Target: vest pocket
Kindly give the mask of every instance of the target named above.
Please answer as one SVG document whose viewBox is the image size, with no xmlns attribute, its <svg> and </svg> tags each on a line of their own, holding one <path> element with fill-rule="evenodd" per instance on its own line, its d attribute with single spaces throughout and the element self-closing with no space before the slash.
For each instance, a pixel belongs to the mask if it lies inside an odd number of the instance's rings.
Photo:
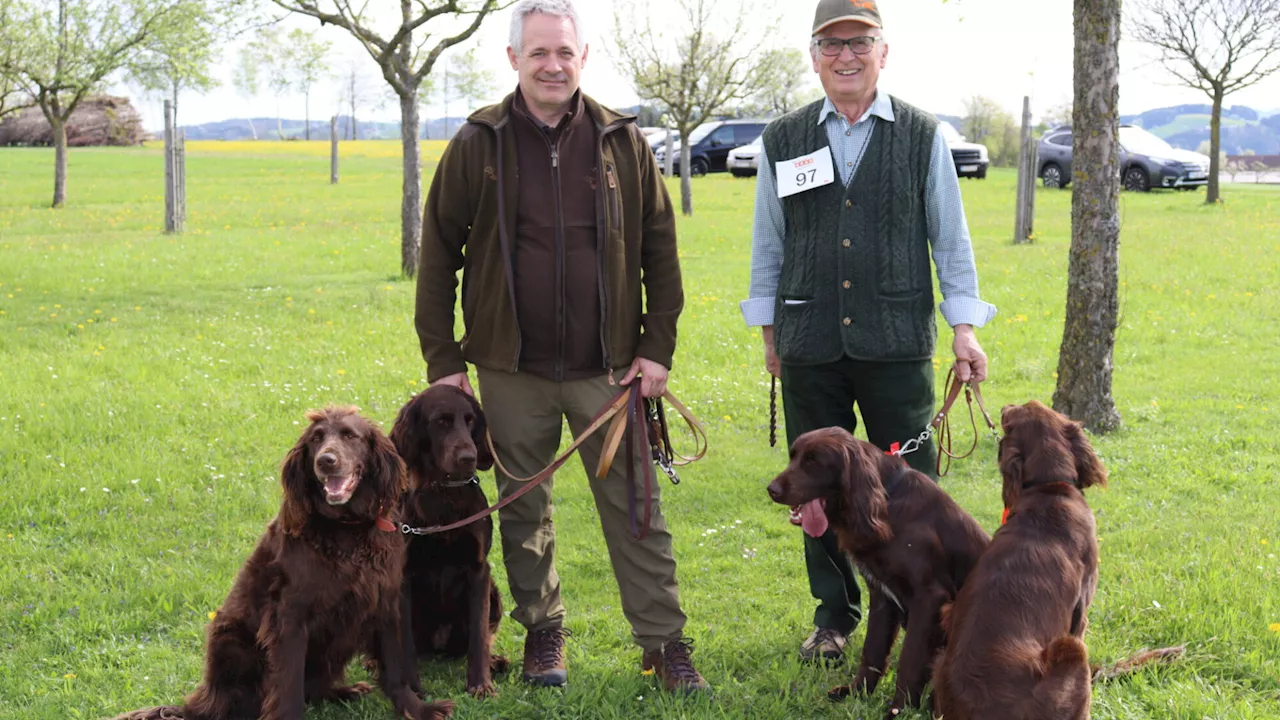
<svg viewBox="0 0 1280 720">
<path fill-rule="evenodd" d="M 882 306 L 884 323 L 881 351 L 885 359 L 918 359 L 931 356 L 934 349 L 936 334 L 932 288 L 928 289 L 880 295 L 879 300 Z"/>
<path fill-rule="evenodd" d="M 811 298 L 781 295 L 775 305 L 774 330 L 775 349 L 781 361 L 790 364 L 811 364 L 834 361 L 842 354 L 842 345 L 838 322 L 830 307 Z"/>
</svg>

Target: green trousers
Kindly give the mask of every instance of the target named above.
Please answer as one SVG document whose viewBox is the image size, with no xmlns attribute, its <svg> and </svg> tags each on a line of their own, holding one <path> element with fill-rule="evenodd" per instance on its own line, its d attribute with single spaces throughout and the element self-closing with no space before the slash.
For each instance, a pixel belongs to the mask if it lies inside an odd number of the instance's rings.
<svg viewBox="0 0 1280 720">
<path fill-rule="evenodd" d="M 680 606 L 672 541 L 661 510 L 659 477 L 654 481 L 652 522 L 646 540 L 632 541 L 629 526 L 625 447 L 619 449 L 606 479 L 594 477 L 605 434 L 602 428 L 578 449 L 596 504 L 621 600 L 621 605 L 637 643 L 646 651 L 659 649 L 665 641 L 681 638 L 686 618 Z M 478 377 L 484 410 L 500 459 L 511 472 L 526 478 L 548 466 L 558 452 L 565 418 L 575 438 L 621 388 L 609 384 L 607 376 L 559 383 L 528 374 L 478 369 Z M 561 586 L 555 565 L 555 527 L 552 515 L 553 476 L 499 512 L 501 543 L 510 592 L 515 606 L 510 616 L 531 631 L 561 626 L 566 612 L 561 597 Z M 503 499 L 521 486 L 495 468 L 499 493 Z M 640 463 L 650 461 L 647 446 L 636 457 L 635 479 L 642 478 Z"/>
<path fill-rule="evenodd" d="M 854 406 L 865 424 L 868 440 L 883 449 L 917 436 L 928 426 L 934 411 L 934 375 L 931 361 L 897 362 L 865 362 L 846 358 L 833 363 L 813 366 L 782 365 L 783 401 L 788 442 L 792 442 L 803 433 L 823 427 L 838 426 L 853 432 L 859 423 Z M 811 593 L 819 603 L 814 615 L 814 626 L 850 633 L 861 619 L 860 598 L 856 572 L 850 560 L 838 547 L 834 529 L 815 539 L 802 533 L 807 571 Z M 904 456 L 910 466 L 935 477 L 936 448 L 931 440 L 917 451 Z"/>
</svg>

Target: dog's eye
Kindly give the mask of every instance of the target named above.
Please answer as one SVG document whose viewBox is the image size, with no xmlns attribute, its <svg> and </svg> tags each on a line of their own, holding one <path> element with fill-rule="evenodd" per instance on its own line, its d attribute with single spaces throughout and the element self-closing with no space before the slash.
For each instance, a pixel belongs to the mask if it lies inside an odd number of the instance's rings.
<svg viewBox="0 0 1280 720">
<path fill-rule="evenodd" d="M 345 439 L 352 439 L 356 437 L 356 433 L 350 429 L 345 429 L 341 431 L 341 436 Z"/>
</svg>

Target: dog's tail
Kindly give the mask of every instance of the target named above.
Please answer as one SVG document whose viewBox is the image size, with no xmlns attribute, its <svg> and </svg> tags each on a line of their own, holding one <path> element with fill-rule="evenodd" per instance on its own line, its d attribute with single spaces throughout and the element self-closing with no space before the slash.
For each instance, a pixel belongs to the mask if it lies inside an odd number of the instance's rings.
<svg viewBox="0 0 1280 720">
<path fill-rule="evenodd" d="M 1144 649 L 1135 653 L 1129 657 L 1110 665 L 1095 665 L 1092 669 L 1092 680 L 1094 684 L 1126 675 L 1136 671 L 1139 667 L 1152 663 L 1167 663 L 1182 657 L 1185 653 L 1185 646 L 1176 646 L 1152 650 Z"/>
<path fill-rule="evenodd" d="M 181 706 L 160 706 L 158 707 L 146 708 L 137 710 L 119 715 L 113 720 L 187 720 Z"/>
</svg>

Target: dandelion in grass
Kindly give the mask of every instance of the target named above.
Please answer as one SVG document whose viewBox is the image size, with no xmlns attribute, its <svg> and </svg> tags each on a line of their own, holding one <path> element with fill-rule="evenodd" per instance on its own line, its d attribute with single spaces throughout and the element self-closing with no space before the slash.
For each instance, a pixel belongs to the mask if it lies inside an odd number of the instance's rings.
<svg viewBox="0 0 1280 720">
<path fill-rule="evenodd" d="M 1280 633 L 1280 623 L 1271 623 L 1268 627 L 1269 631 L 1276 633 Z"/>
<path fill-rule="evenodd" d="M 208 620 L 210 620 L 211 621 L 215 619 L 217 615 L 217 611 L 211 611 L 207 614 Z"/>
<path fill-rule="evenodd" d="M 63 677 L 68 680 L 74 679 L 78 676 L 74 673 L 66 673 Z"/>
</svg>

